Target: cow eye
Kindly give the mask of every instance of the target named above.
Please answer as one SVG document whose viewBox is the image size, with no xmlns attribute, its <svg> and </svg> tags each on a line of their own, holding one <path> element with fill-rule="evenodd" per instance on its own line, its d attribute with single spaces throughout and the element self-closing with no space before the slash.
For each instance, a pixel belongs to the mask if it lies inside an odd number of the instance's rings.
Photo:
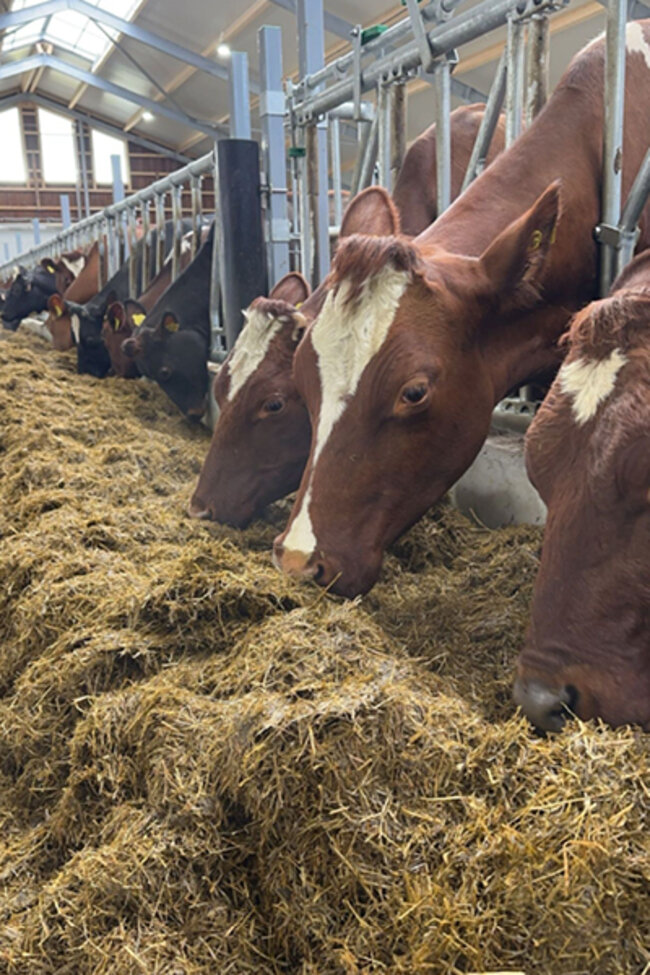
<svg viewBox="0 0 650 975">
<path fill-rule="evenodd" d="M 428 392 L 428 386 L 424 383 L 418 383 L 405 388 L 402 393 L 402 399 L 406 404 L 415 405 L 422 403 L 426 397 Z"/>
<path fill-rule="evenodd" d="M 265 402 L 263 409 L 264 413 L 269 414 L 277 414 L 283 409 L 285 404 L 283 399 L 280 397 L 273 397 Z"/>
<path fill-rule="evenodd" d="M 159 379 L 163 381 L 167 381 L 171 377 L 172 373 L 171 367 L 167 366 L 162 366 L 159 370 Z"/>
</svg>

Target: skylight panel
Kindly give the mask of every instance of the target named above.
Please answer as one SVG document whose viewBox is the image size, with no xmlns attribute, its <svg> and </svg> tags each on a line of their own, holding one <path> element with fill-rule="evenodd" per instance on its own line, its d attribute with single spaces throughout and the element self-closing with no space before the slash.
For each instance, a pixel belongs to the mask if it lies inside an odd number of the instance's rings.
<svg viewBox="0 0 650 975">
<path fill-rule="evenodd" d="M 104 25 L 100 26 L 85 16 L 74 11 L 62 11 L 48 19 L 40 18 L 34 23 L 24 25 L 5 35 L 2 40 L 2 47 L 6 51 L 29 45 L 40 39 L 49 40 L 54 44 L 79 55 L 95 64 L 105 53 L 118 36 L 118 32 Z M 126 20 L 130 20 L 139 5 L 139 0 L 88 0 L 92 5 L 109 12 Z M 13 0 L 11 11 L 18 11 L 32 6 L 42 0 Z"/>
<path fill-rule="evenodd" d="M 0 113 L 0 130 L 2 134 L 2 151 L 0 155 L 0 183 L 26 183 L 26 171 L 19 114 L 19 110 L 15 107 Z"/>
</svg>

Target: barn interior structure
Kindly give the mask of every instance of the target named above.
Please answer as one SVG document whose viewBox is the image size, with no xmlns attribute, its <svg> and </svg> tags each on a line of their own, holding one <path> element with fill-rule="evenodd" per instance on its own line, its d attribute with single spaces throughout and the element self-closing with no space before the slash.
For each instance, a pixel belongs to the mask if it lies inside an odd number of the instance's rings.
<svg viewBox="0 0 650 975">
<path fill-rule="evenodd" d="M 297 0 L 185 0 L 4 0 L 0 17 L 0 971 L 13 975 L 645 975 L 650 972 L 650 4 L 642 0 Z"/>
</svg>

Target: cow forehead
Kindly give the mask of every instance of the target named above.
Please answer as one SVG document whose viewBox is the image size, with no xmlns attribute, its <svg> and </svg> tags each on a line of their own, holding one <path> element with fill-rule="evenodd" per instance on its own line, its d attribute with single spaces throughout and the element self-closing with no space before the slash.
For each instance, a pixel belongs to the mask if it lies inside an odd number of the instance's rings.
<svg viewBox="0 0 650 975">
<path fill-rule="evenodd" d="M 345 280 L 337 290 L 329 293 L 320 314 L 313 324 L 310 335 L 312 345 L 316 353 L 321 393 L 321 403 L 314 461 L 322 448 L 334 424 L 342 413 L 349 398 L 353 396 L 365 369 L 383 346 L 395 317 L 398 305 L 409 280 L 408 272 L 386 267 L 365 282 L 358 300 L 350 301 L 351 284 Z"/>
<path fill-rule="evenodd" d="M 386 267 L 366 281 L 358 301 L 349 301 L 351 283 L 344 281 L 337 290 L 329 293 L 320 314 L 312 326 L 310 338 L 317 357 L 321 391 L 321 399 L 309 482 L 301 503 L 284 542 L 285 550 L 301 552 L 307 554 L 316 550 L 317 542 L 309 513 L 315 465 L 336 423 L 343 413 L 350 397 L 354 395 L 364 370 L 384 344 L 409 278 L 408 272 Z"/>
<path fill-rule="evenodd" d="M 283 326 L 282 318 L 270 316 L 268 312 L 253 308 L 244 312 L 245 324 L 237 339 L 228 365 L 230 381 L 227 400 L 232 401 L 243 386 L 259 367 L 267 354 L 270 343 Z"/>
<path fill-rule="evenodd" d="M 571 400 L 571 407 L 573 416 L 578 425 L 583 425 L 594 417 L 599 407 L 613 392 L 619 370 L 627 363 L 627 358 L 620 349 L 616 348 L 606 357 L 599 359 L 578 358 L 563 365 L 557 376 L 561 389 Z"/>
</svg>

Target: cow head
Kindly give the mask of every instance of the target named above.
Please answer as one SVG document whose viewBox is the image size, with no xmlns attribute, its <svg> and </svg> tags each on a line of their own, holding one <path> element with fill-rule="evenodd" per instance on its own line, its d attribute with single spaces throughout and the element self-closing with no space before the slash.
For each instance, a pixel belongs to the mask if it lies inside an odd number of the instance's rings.
<svg viewBox="0 0 650 975">
<path fill-rule="evenodd" d="M 487 435 L 494 401 L 507 390 L 507 329 L 540 302 L 539 283 L 558 217 L 558 186 L 552 186 L 524 216 L 501 233 L 479 259 L 454 255 L 394 236 L 383 238 L 353 237 L 341 243 L 334 262 L 329 291 L 324 306 L 296 353 L 294 369 L 298 389 L 309 409 L 313 432 L 310 456 L 286 531 L 275 541 L 274 558 L 289 573 L 309 577 L 349 597 L 367 591 L 377 579 L 384 549 L 426 511 L 470 465 Z"/>
<path fill-rule="evenodd" d="M 256 299 L 246 313 L 246 323 L 235 345 L 216 378 L 214 389 L 220 411 L 211 446 L 189 507 L 190 515 L 244 526 L 269 503 L 296 489 L 309 454 L 310 426 L 307 410 L 297 390 L 292 372 L 293 356 L 299 340 L 322 306 L 327 286 L 321 286 L 311 295 L 302 275 L 292 272 L 279 281 L 266 299 Z M 346 209 L 341 226 L 340 239 L 358 232 L 377 236 L 398 230 L 399 218 L 391 201 L 386 207 L 384 191 L 371 187 L 359 194 Z"/>
<path fill-rule="evenodd" d="M 167 309 L 155 326 L 147 326 L 146 319 L 138 331 L 122 343 L 122 351 L 128 357 L 134 358 L 137 366 L 143 375 L 157 382 L 168 396 L 188 418 L 199 421 L 207 409 L 208 378 L 206 341 L 202 332 L 194 329 L 190 325 L 182 327 L 175 313 Z"/>
<path fill-rule="evenodd" d="M 211 445 L 189 507 L 190 516 L 216 520 L 242 527 L 269 503 L 297 488 L 309 450 L 311 431 L 307 411 L 297 392 L 292 374 L 292 362 L 296 346 L 303 334 L 307 320 L 296 307 L 309 299 L 309 287 L 302 275 L 291 271 L 272 290 L 268 299 L 257 298 L 245 313 L 245 323 L 233 349 L 221 367 L 214 384 L 214 394 L 219 407 L 219 414 Z"/>
<path fill-rule="evenodd" d="M 108 351 L 113 373 L 118 376 L 125 378 L 135 378 L 139 375 L 139 371 L 133 358 L 126 355 L 122 349 L 122 345 L 133 333 L 134 329 L 141 325 L 146 316 L 146 311 L 140 303 L 129 299 L 123 303 L 118 301 L 110 303 L 106 311 L 102 325 L 101 334 L 102 339 Z"/>
<path fill-rule="evenodd" d="M 84 305 L 62 298 L 59 294 L 52 296 L 48 304 L 50 315 L 54 320 L 69 321 L 71 330 L 77 349 L 77 368 L 79 373 L 86 373 L 99 378 L 105 377 L 111 368 L 111 362 L 101 334 L 104 312 L 107 302 L 103 299 L 99 302 L 91 301 Z M 109 295 L 108 305 L 114 300 L 114 295 Z"/>
<path fill-rule="evenodd" d="M 636 291 L 640 280 L 625 282 L 612 297 L 594 303 L 576 316 L 570 332 L 569 354 L 526 437 L 526 459 L 529 476 L 549 508 L 539 571 L 534 590 L 529 631 L 519 661 L 514 697 L 534 724 L 544 730 L 559 730 L 572 712 L 584 720 L 597 716 L 613 725 L 635 721 L 650 729 L 650 341 L 650 261 L 645 254 L 638 270 L 645 270 L 646 292 Z"/>
<path fill-rule="evenodd" d="M 14 330 L 18 327 L 21 321 L 32 313 L 43 311 L 46 307 L 48 298 L 56 289 L 54 272 L 38 264 L 35 269 L 29 271 L 22 267 L 17 268 L 6 297 L 3 312 L 3 322 L 5 327 Z"/>
</svg>

